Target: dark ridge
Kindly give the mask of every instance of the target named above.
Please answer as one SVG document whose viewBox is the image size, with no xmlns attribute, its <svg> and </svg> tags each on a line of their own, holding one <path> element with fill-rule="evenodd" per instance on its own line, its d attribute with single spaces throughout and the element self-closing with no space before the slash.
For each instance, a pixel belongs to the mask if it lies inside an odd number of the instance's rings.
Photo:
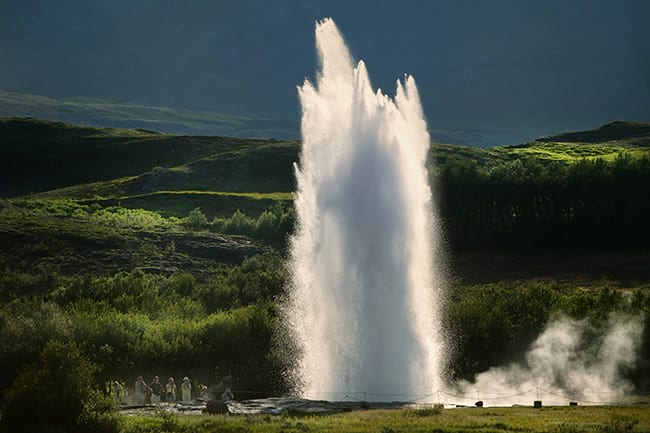
<svg viewBox="0 0 650 433">
<path fill-rule="evenodd" d="M 258 146 L 270 143 L 265 141 L 235 138 L 198 136 L 177 136 L 136 129 L 104 128 L 73 125 L 60 122 L 29 118 L 5 118 L 0 120 L 0 197 L 13 197 L 67 187 L 80 184 L 110 180 L 126 176 L 136 176 L 150 171 L 157 167 L 170 168 L 226 151 L 235 151 L 251 146 Z"/>
<path fill-rule="evenodd" d="M 535 140 L 539 142 L 580 142 L 599 143 L 620 140 L 628 140 L 636 138 L 640 139 L 638 143 L 647 143 L 650 138 L 650 123 L 640 122 L 614 121 L 593 130 L 582 131 L 566 133 L 543 137 Z"/>
</svg>

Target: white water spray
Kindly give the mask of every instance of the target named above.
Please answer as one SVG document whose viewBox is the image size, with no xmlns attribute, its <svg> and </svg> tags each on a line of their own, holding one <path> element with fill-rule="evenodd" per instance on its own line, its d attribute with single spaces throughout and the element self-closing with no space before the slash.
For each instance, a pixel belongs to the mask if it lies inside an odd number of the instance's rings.
<svg viewBox="0 0 650 433">
<path fill-rule="evenodd" d="M 302 107 L 303 146 L 299 165 L 296 169 L 297 187 L 296 204 L 298 225 L 292 241 L 292 292 L 290 320 L 301 350 L 298 377 L 303 395 L 308 398 L 339 399 L 346 395 L 375 401 L 412 399 L 434 394 L 440 387 L 442 340 L 439 334 L 437 303 L 439 278 L 434 267 L 436 230 L 431 210 L 432 202 L 425 162 L 430 143 L 415 82 L 407 75 L 403 84 L 398 81 L 395 100 L 372 88 L 364 62 L 359 62 L 355 68 L 342 36 L 330 18 L 316 24 L 316 42 L 322 68 L 314 85 L 307 80 L 299 90 Z"/>
</svg>

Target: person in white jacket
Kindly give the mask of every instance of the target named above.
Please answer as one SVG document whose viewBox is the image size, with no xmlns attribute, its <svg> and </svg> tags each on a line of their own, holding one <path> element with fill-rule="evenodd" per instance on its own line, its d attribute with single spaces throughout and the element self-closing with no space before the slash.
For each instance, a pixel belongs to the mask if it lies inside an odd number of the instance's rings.
<svg viewBox="0 0 650 433">
<path fill-rule="evenodd" d="M 181 384 L 182 398 L 182 402 L 185 403 L 189 403 L 191 400 L 191 391 L 192 387 L 189 379 L 186 375 L 183 379 L 183 380 Z"/>
<path fill-rule="evenodd" d="M 145 404 L 145 400 L 147 388 L 147 384 L 144 381 L 141 375 L 139 375 L 136 381 L 134 386 L 135 390 L 135 402 L 137 405 L 141 405 Z"/>
</svg>

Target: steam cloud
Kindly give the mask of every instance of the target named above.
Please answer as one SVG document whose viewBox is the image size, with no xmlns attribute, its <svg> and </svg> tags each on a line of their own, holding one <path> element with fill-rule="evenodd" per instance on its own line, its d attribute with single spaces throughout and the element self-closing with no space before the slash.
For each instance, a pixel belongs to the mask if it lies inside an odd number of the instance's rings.
<svg viewBox="0 0 650 433">
<path fill-rule="evenodd" d="M 522 403 L 530 404 L 524 396 L 534 396 L 543 400 L 544 404 L 566 404 L 570 399 L 586 403 L 607 403 L 616 401 L 632 390 L 632 385 L 622 377 L 622 371 L 635 365 L 637 352 L 643 331 L 643 320 L 639 317 L 611 316 L 605 333 L 595 337 L 592 324 L 587 320 L 578 321 L 567 318 L 561 318 L 550 323 L 532 345 L 526 356 L 526 365 L 513 364 L 506 367 L 496 367 L 478 375 L 473 382 L 464 381 L 458 384 L 456 392 L 465 395 L 477 395 L 489 406 Z"/>
</svg>

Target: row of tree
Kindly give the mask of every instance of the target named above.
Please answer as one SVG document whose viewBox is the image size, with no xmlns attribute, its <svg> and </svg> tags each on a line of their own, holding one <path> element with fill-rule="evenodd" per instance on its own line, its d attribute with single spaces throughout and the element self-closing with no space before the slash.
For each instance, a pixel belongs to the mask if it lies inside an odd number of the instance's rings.
<svg viewBox="0 0 650 433">
<path fill-rule="evenodd" d="M 533 249 L 546 248 L 550 249 L 635 248 L 647 246 L 650 239 L 650 226 L 646 223 L 650 218 L 650 157 L 620 156 L 611 162 L 601 159 L 584 160 L 571 164 L 533 159 L 518 159 L 492 167 L 482 167 L 473 161 L 451 162 L 445 165 L 435 180 L 440 215 L 451 246 L 457 249 L 481 249 L 500 248 Z"/>
<path fill-rule="evenodd" d="M 586 159 L 571 163 L 534 158 L 513 160 L 483 167 L 471 159 L 448 161 L 431 179 L 436 199 L 438 216 L 442 222 L 444 234 L 450 246 L 457 250 L 498 249 L 532 250 L 547 249 L 560 250 L 621 249 L 637 249 L 646 246 L 650 240 L 650 226 L 646 223 L 650 218 L 650 157 L 637 157 L 624 154 L 611 161 L 603 159 Z M 276 204 L 254 219 L 238 211 L 229 218 L 217 218 L 210 223 L 198 208 L 186 220 L 187 227 L 231 234 L 243 234 L 279 247 L 286 246 L 286 239 L 294 228 L 295 216 L 292 208 Z"/>
</svg>

